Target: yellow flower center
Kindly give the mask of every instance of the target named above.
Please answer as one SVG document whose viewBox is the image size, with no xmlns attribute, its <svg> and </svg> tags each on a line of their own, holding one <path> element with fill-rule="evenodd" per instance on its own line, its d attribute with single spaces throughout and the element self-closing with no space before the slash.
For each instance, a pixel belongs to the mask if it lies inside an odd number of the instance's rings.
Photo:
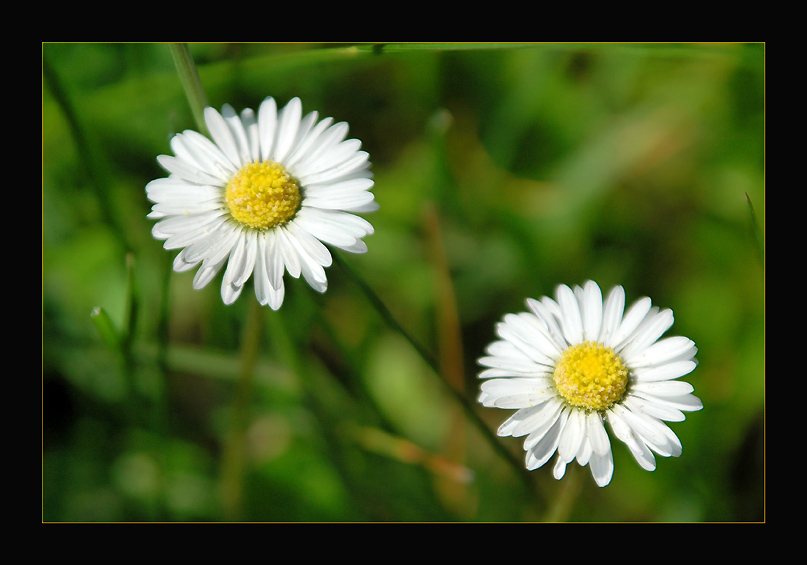
<svg viewBox="0 0 807 565">
<path fill-rule="evenodd" d="M 628 380 L 628 370 L 621 358 L 610 347 L 606 347 L 599 343 L 586 341 L 565 350 L 556 366 L 553 378 L 559 392 L 571 405 L 590 410 L 605 410 L 621 399 L 625 392 Z"/>
<path fill-rule="evenodd" d="M 295 179 L 291 177 L 282 165 L 271 161 L 256 161 L 243 166 L 232 178 L 227 185 L 225 192 L 225 198 L 231 214 L 238 221 L 255 229 L 267 229 L 285 223 L 295 215 L 299 208 L 301 199 L 299 187 Z"/>
</svg>

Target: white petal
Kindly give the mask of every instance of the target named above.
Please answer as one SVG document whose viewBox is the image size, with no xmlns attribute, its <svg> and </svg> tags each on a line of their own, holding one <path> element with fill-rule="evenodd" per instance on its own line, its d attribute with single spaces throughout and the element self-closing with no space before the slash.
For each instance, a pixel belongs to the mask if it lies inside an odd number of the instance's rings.
<svg viewBox="0 0 807 565">
<path fill-rule="evenodd" d="M 637 437 L 631 432 L 636 442 L 634 448 L 634 444 L 628 444 L 629 449 L 637 462 L 642 468 L 648 471 L 653 471 L 656 467 L 655 457 L 653 453 L 650 449 L 641 439 Z"/>
<path fill-rule="evenodd" d="M 664 396 L 664 397 L 685 395 L 694 391 L 694 387 L 689 383 L 681 381 L 672 380 L 670 381 L 651 382 L 641 383 L 635 383 L 631 385 L 631 392 L 639 392 L 654 396 Z"/>
<path fill-rule="evenodd" d="M 644 297 L 633 304 L 627 312 L 615 334 L 611 340 L 615 349 L 619 349 L 625 340 L 628 339 L 639 326 L 652 306 L 652 302 L 649 297 Z"/>
<path fill-rule="evenodd" d="M 566 467 L 568 462 L 559 456 L 553 469 L 553 476 L 556 480 L 560 480 L 565 474 Z"/>
<path fill-rule="evenodd" d="M 331 245 L 349 253 L 367 253 L 367 244 L 360 239 L 356 239 L 351 243 L 342 243 L 338 245 L 336 243 L 332 243 Z"/>
<path fill-rule="evenodd" d="M 294 159 L 296 153 L 300 150 L 307 154 L 310 143 L 310 138 L 312 134 L 317 135 L 314 127 L 317 122 L 319 115 L 317 111 L 313 111 L 302 117 L 298 126 L 296 137 L 289 150 L 283 160 L 284 166 L 289 169 L 290 160 Z"/>
<path fill-rule="evenodd" d="M 234 173 L 238 170 L 229 160 L 215 143 L 197 131 L 191 130 L 185 130 L 182 135 L 186 148 L 193 151 L 199 161 L 200 166 L 209 174 L 219 179 L 222 183 L 226 184 Z"/>
<path fill-rule="evenodd" d="M 246 131 L 242 121 L 231 105 L 225 104 L 222 110 L 222 116 L 230 131 L 236 147 L 236 152 L 238 159 L 239 168 L 252 160 L 250 146 Z"/>
<path fill-rule="evenodd" d="M 606 411 L 607 419 L 612 430 L 617 438 L 633 449 L 642 451 L 636 438 L 633 434 L 630 426 L 622 416 L 623 410 L 619 410 L 619 406 L 615 405 L 610 409 Z"/>
<path fill-rule="evenodd" d="M 592 448 L 595 453 L 602 455 L 610 451 L 610 442 L 601 417 L 598 412 L 592 410 L 587 416 L 587 435 Z"/>
<path fill-rule="evenodd" d="M 348 139 L 332 147 L 327 148 L 312 164 L 310 171 L 312 173 L 319 171 L 328 171 L 332 169 L 340 167 L 342 164 L 351 159 L 356 155 L 360 154 L 361 142 L 356 139 Z M 347 132 L 347 126 L 345 126 L 345 132 Z"/>
<path fill-rule="evenodd" d="M 294 98 L 278 113 L 278 120 L 276 142 L 271 159 L 281 164 L 291 149 L 296 138 L 302 115 L 302 105 L 299 98 Z"/>
<path fill-rule="evenodd" d="M 212 138 L 231 164 L 238 170 L 241 166 L 241 160 L 239 156 L 238 147 L 231 131 L 225 120 L 218 111 L 209 106 L 204 109 L 204 115 L 205 121 Z"/>
<path fill-rule="evenodd" d="M 256 114 L 251 108 L 245 108 L 241 114 L 241 120 L 246 133 L 249 149 L 248 161 L 253 162 L 260 159 L 260 150 L 259 131 Z"/>
<path fill-rule="evenodd" d="M 632 390 L 630 394 L 632 401 L 638 405 L 641 411 L 655 418 L 665 421 L 683 421 L 685 417 L 681 410 L 666 403 L 660 398 L 645 394 Z"/>
<path fill-rule="evenodd" d="M 180 133 L 175 135 L 170 142 L 171 147 L 175 155 L 181 160 L 189 166 L 207 172 L 209 159 L 193 142 L 186 138 L 184 134 Z"/>
<path fill-rule="evenodd" d="M 344 210 L 349 212 L 356 213 L 369 213 L 377 211 L 381 207 L 374 199 L 364 204 L 353 206 L 350 208 L 345 208 Z"/>
<path fill-rule="evenodd" d="M 636 369 L 649 366 L 658 366 L 676 361 L 691 360 L 697 352 L 694 342 L 688 338 L 677 336 L 662 339 L 635 355 L 630 357 L 623 357 L 624 361 L 632 368 Z"/>
<path fill-rule="evenodd" d="M 295 178 L 298 173 L 298 164 L 301 159 L 309 158 L 313 147 L 322 134 L 330 125 L 333 119 L 329 117 L 322 120 L 311 129 L 304 138 L 301 138 L 293 151 L 284 161 L 284 165 L 288 170 L 292 171 Z M 313 112 L 306 117 L 312 117 L 316 118 L 317 112 Z"/>
<path fill-rule="evenodd" d="M 374 229 L 371 223 L 363 218 L 346 212 L 303 207 L 298 213 L 298 217 L 305 217 L 307 221 L 336 230 L 343 231 L 357 238 L 363 237 L 374 233 Z"/>
<path fill-rule="evenodd" d="M 256 261 L 257 253 L 257 232 L 250 230 L 245 231 L 246 242 L 245 243 L 245 250 L 246 254 L 244 260 L 244 264 L 241 271 L 241 275 L 233 281 L 235 285 L 243 286 L 251 275 Z"/>
<path fill-rule="evenodd" d="M 305 192 L 307 196 L 323 196 L 339 194 L 349 194 L 368 191 L 373 188 L 374 184 L 373 179 L 367 178 L 355 178 L 333 183 L 331 182 L 315 184 L 310 184 L 305 186 Z"/>
<path fill-rule="evenodd" d="M 183 160 L 171 155 L 159 155 L 157 158 L 159 164 L 170 173 L 190 182 L 206 185 L 214 185 L 221 182 L 220 179 L 199 169 Z"/>
<path fill-rule="evenodd" d="M 618 344 L 612 342 L 622 320 L 622 316 L 624 311 L 625 299 L 624 289 L 620 286 L 615 286 L 610 292 L 605 302 L 603 309 L 603 319 L 601 333 L 599 339 L 600 342 L 609 347 L 613 347 Z"/>
<path fill-rule="evenodd" d="M 316 238 L 298 224 L 295 220 L 286 224 L 285 228 L 294 238 L 304 252 L 319 265 L 329 267 L 332 263 L 332 256 L 326 247 Z"/>
<path fill-rule="evenodd" d="M 337 223 L 318 220 L 310 211 L 323 212 L 332 212 L 313 208 L 303 207 L 298 213 L 294 220 L 299 226 L 318 239 L 324 242 L 338 247 L 355 245 L 358 237 L 352 234 Z"/>
<path fill-rule="evenodd" d="M 552 364 L 559 358 L 562 352 L 557 348 L 546 330 L 540 326 L 540 322 L 534 315 L 523 313 L 518 315 L 512 314 L 505 315 L 504 319 L 507 329 L 513 330 L 507 335 L 515 335 L 517 341 L 513 343 L 528 356 L 535 361 L 547 364 Z"/>
<path fill-rule="evenodd" d="M 667 437 L 669 443 L 672 447 L 672 451 L 671 456 L 675 457 L 679 457 L 682 453 L 682 445 L 679 438 L 677 436 L 668 426 L 664 426 L 664 432 Z"/>
<path fill-rule="evenodd" d="M 269 282 L 269 278 L 265 268 L 266 260 L 266 247 L 264 233 L 259 233 L 256 239 L 256 252 L 254 272 L 254 284 L 256 297 L 261 305 L 265 305 L 269 303 L 270 299 L 270 291 L 274 290 Z"/>
<path fill-rule="evenodd" d="M 540 349 L 532 344 L 536 343 L 542 345 L 537 336 L 533 341 L 529 328 L 518 322 L 518 317 L 511 314 L 505 317 L 505 322 L 497 325 L 497 334 L 515 347 L 522 354 L 533 362 L 542 364 L 551 367 L 559 355 L 553 353 L 553 358 L 551 358 Z"/>
<path fill-rule="evenodd" d="M 271 309 L 278 310 L 281 306 L 284 300 L 285 290 L 282 280 L 280 286 L 277 290 L 270 286 L 267 290 L 268 294 L 268 298 L 266 298 L 266 302 L 262 303 L 269 305 Z"/>
<path fill-rule="evenodd" d="M 545 403 L 518 410 L 511 415 L 507 420 L 500 425 L 497 431 L 497 435 L 519 437 L 525 435 L 534 431 L 540 427 L 544 420 L 549 418 L 552 410 L 549 403 Z M 490 395 L 483 390 L 480 395 L 485 397 L 479 401 L 483 404 L 489 400 Z"/>
<path fill-rule="evenodd" d="M 523 362 L 530 361 L 530 358 L 520 350 L 511 342 L 504 340 L 497 340 L 492 342 L 485 348 L 485 352 L 491 356 L 509 358 Z M 497 325 L 497 333 L 498 331 L 498 323 Z"/>
<path fill-rule="evenodd" d="M 270 230 L 262 233 L 262 245 L 258 248 L 262 250 L 262 258 L 269 283 L 276 290 L 280 288 L 283 284 L 282 279 L 285 269 L 281 253 L 277 246 L 277 238 L 278 240 L 277 230 Z"/>
<path fill-rule="evenodd" d="M 531 445 L 526 457 L 526 466 L 528 470 L 533 470 L 542 466 L 548 461 L 557 449 L 559 437 L 565 421 L 568 416 L 568 412 L 564 411 L 547 432 L 538 441 Z"/>
<path fill-rule="evenodd" d="M 281 259 L 286 269 L 292 277 L 299 278 L 301 271 L 301 266 L 299 256 L 284 229 L 275 229 L 274 231 L 276 238 L 274 248 L 275 254 Z"/>
<path fill-rule="evenodd" d="M 583 444 L 577 454 L 576 459 L 580 466 L 584 466 L 588 464 L 593 454 L 593 449 L 589 440 L 587 434 L 584 438 Z"/>
<path fill-rule="evenodd" d="M 490 369 L 485 369 L 479 373 L 478 378 L 482 379 L 519 377 L 550 377 L 551 373 L 546 370 L 537 370 L 520 373 L 518 372 L 500 369 L 488 368 Z"/>
<path fill-rule="evenodd" d="M 295 171 L 303 177 L 307 177 L 326 170 L 347 159 L 350 154 L 337 150 L 338 145 L 346 137 L 348 130 L 348 125 L 344 122 L 340 122 L 331 126 L 317 137 L 308 151 L 295 166 Z M 354 154 L 357 148 L 353 148 Z"/>
<path fill-rule="evenodd" d="M 175 177 L 167 177 L 154 180 L 148 183 L 146 187 L 147 198 L 154 203 L 169 201 L 195 201 L 199 202 L 220 201 L 222 194 L 222 189 L 217 186 L 196 184 L 187 182 Z"/>
<path fill-rule="evenodd" d="M 540 433 L 540 430 L 547 429 L 558 417 L 564 404 L 556 397 L 552 397 L 542 404 L 526 409 L 519 411 L 527 413 L 512 427 L 511 435 L 515 438 L 534 433 Z"/>
<path fill-rule="evenodd" d="M 608 410 L 608 421 L 615 436 L 627 446 L 640 466 L 644 469 L 650 471 L 655 470 L 655 459 L 652 453 L 643 441 L 638 438 L 633 432 L 628 424 L 613 410 Z"/>
<path fill-rule="evenodd" d="M 549 317 L 559 323 L 562 318 L 563 314 L 561 309 L 557 302 L 551 298 L 547 296 L 543 296 L 540 301 L 541 304 L 544 308 L 549 314 Z"/>
<path fill-rule="evenodd" d="M 261 232 L 256 239 L 256 253 L 254 273 L 255 293 L 260 304 L 264 305 L 268 305 L 274 310 L 278 310 L 283 303 L 285 291 L 281 271 L 277 280 L 273 281 L 267 270 L 268 266 L 273 260 L 270 249 L 268 248 L 270 240 L 267 236 L 270 232 Z"/>
<path fill-rule="evenodd" d="M 623 409 L 622 416 L 636 435 L 643 439 L 646 444 L 654 451 L 658 454 L 664 456 L 670 456 L 673 452 L 673 447 L 670 443 L 666 430 L 670 429 L 661 422 L 635 409 Z M 627 403 L 631 399 L 627 398 L 624 402 Z"/>
<path fill-rule="evenodd" d="M 691 394 L 672 397 L 654 397 L 652 400 L 654 403 L 678 410 L 683 411 L 697 411 L 702 409 L 703 407 L 702 401 L 697 397 Z"/>
<path fill-rule="evenodd" d="M 317 138 L 316 143 L 309 153 L 311 156 L 312 160 L 319 160 L 322 156 L 331 151 L 346 139 L 349 129 L 347 122 L 338 122 L 329 127 L 321 136 Z"/>
<path fill-rule="evenodd" d="M 620 415 L 630 427 L 635 432 L 647 439 L 651 439 L 654 443 L 664 443 L 665 439 L 663 433 L 660 429 L 661 424 L 656 425 L 656 421 L 644 415 L 643 413 L 625 408 L 618 404 L 612 407 L 612 410 Z"/>
<path fill-rule="evenodd" d="M 253 263 L 250 262 L 250 254 L 249 249 L 251 246 L 248 234 L 252 232 L 247 232 L 240 235 L 230 255 L 227 268 L 222 281 L 221 294 L 224 304 L 230 305 L 239 297 L 244 285 L 242 281 L 244 281 L 251 275 L 254 264 L 254 253 L 251 255 Z"/>
<path fill-rule="evenodd" d="M 337 246 L 341 249 L 347 252 L 357 254 L 366 253 L 368 249 L 366 244 L 361 240 L 357 240 L 353 245 L 345 245 Z"/>
<path fill-rule="evenodd" d="M 478 363 L 484 366 L 519 373 L 523 373 L 528 374 L 536 372 L 537 369 L 536 364 L 530 361 L 521 361 L 517 359 L 500 357 L 483 357 L 478 360 Z"/>
<path fill-rule="evenodd" d="M 324 292 L 327 287 L 327 279 L 323 267 L 331 264 L 331 256 L 327 249 L 315 238 L 295 225 L 294 222 L 290 222 L 281 230 L 285 230 L 287 238 L 291 243 L 299 257 L 301 272 L 310 286 L 319 292 Z"/>
<path fill-rule="evenodd" d="M 349 156 L 342 162 L 328 169 L 323 170 L 319 169 L 309 171 L 301 168 L 301 164 L 295 167 L 295 174 L 297 179 L 305 186 L 312 184 L 328 182 L 335 182 L 349 178 L 355 178 L 354 175 L 365 176 L 368 174 L 365 169 L 369 166 L 369 156 L 366 152 L 360 151 L 354 154 Z M 316 164 L 312 163 L 311 167 Z"/>
<path fill-rule="evenodd" d="M 613 477 L 614 465 L 612 453 L 609 446 L 608 452 L 601 454 L 594 452 L 589 463 L 590 468 L 595 481 L 599 487 L 604 487 L 608 485 Z"/>
<path fill-rule="evenodd" d="M 525 408 L 540 404 L 557 395 L 555 389 L 549 387 L 546 379 L 514 378 L 488 380 L 481 384 L 481 390 L 487 394 L 486 406 L 509 409 L 518 409 Z"/>
<path fill-rule="evenodd" d="M 558 447 L 559 458 L 568 463 L 573 460 L 577 455 L 584 441 L 586 429 L 586 422 L 585 411 L 578 409 L 572 409 L 568 419 L 562 431 Z"/>
<path fill-rule="evenodd" d="M 528 362 L 534 364 L 536 363 L 531 356 L 525 352 L 527 346 L 522 343 L 518 345 L 509 339 L 502 339 L 491 343 L 486 349 L 486 352 L 494 356 L 511 359 L 522 362 Z M 512 337 L 513 331 L 508 329 L 505 324 L 499 323 L 496 327 L 496 332 L 502 337 L 502 331 L 505 336 Z"/>
<path fill-rule="evenodd" d="M 200 260 L 206 260 L 215 263 L 226 257 L 230 252 L 236 243 L 241 230 L 226 221 L 215 228 L 207 231 L 204 236 L 197 239 L 185 248 L 185 256 L 187 261 L 196 262 Z"/>
<path fill-rule="evenodd" d="M 152 235 L 158 239 L 167 239 L 173 236 L 188 233 L 197 233 L 204 234 L 222 223 L 225 218 L 223 213 L 219 211 L 214 212 L 212 211 L 195 215 L 184 215 L 167 217 L 157 222 L 152 228 Z"/>
<path fill-rule="evenodd" d="M 580 302 L 583 328 L 583 336 L 586 341 L 594 341 L 598 339 L 601 332 L 603 316 L 603 302 L 601 290 L 597 284 L 592 281 L 587 281 L 582 289 Z"/>
<path fill-rule="evenodd" d="M 572 290 L 567 285 L 560 285 L 557 289 L 557 303 L 561 311 L 561 319 L 560 323 L 565 339 L 571 344 L 576 344 L 583 341 L 583 331 L 582 320 L 578 303 L 577 298 Z"/>
<path fill-rule="evenodd" d="M 152 228 L 152 233 L 155 238 L 160 239 L 166 239 L 170 236 L 184 231 L 196 229 L 200 224 L 213 222 L 219 217 L 225 214 L 222 210 L 217 212 L 209 212 L 197 215 L 187 215 L 167 217 L 159 220 Z"/>
<path fill-rule="evenodd" d="M 374 195 L 370 192 L 359 192 L 341 193 L 311 196 L 306 196 L 305 201 L 305 206 L 313 207 L 332 210 L 356 211 L 374 200 Z"/>
<path fill-rule="evenodd" d="M 258 117 L 258 130 L 260 145 L 260 160 L 267 161 L 271 159 L 277 127 L 277 109 L 276 102 L 272 97 L 267 97 L 262 103 L 259 108 Z"/>
<path fill-rule="evenodd" d="M 175 258 L 173 262 L 173 270 L 177 272 L 183 272 L 189 270 L 195 266 L 199 263 L 199 261 L 191 262 L 187 261 L 184 256 L 185 249 L 182 249 Z"/>
<path fill-rule="evenodd" d="M 194 289 L 198 290 L 206 286 L 215 276 L 220 270 L 226 260 L 226 257 L 217 262 L 204 261 L 194 277 L 193 284 Z"/>
<path fill-rule="evenodd" d="M 622 351 L 623 358 L 629 358 L 645 349 L 655 342 L 672 326 L 674 319 L 672 311 L 667 308 L 651 317 L 649 315 L 637 330 L 635 336 L 625 347 Z"/>
<path fill-rule="evenodd" d="M 656 367 L 646 367 L 637 369 L 632 372 L 632 378 L 637 382 L 652 382 L 669 380 L 678 378 L 691 372 L 697 365 L 696 361 L 688 360 L 663 364 Z"/>
<path fill-rule="evenodd" d="M 250 230 L 240 234 L 230 254 L 227 269 L 224 276 L 223 283 L 223 293 L 225 286 L 231 291 L 238 286 L 239 292 L 245 281 L 251 274 L 254 264 L 254 252 L 252 255 L 252 263 L 249 259 L 251 253 L 247 250 L 251 247 L 249 234 Z M 225 303 L 228 303 L 225 299 Z"/>
<path fill-rule="evenodd" d="M 153 205 L 152 210 L 164 216 L 198 215 L 216 211 L 221 208 L 221 204 L 216 201 L 199 201 L 195 202 L 191 200 L 184 199 L 180 200 L 166 202 L 164 201 Z"/>
<path fill-rule="evenodd" d="M 500 425 L 496 434 L 502 437 L 507 436 L 511 436 L 516 429 L 524 421 L 542 412 L 544 405 L 540 405 L 518 410 L 513 414 L 504 422 Z M 488 401 L 489 395 L 482 390 L 477 400 L 483 405 Z"/>
<path fill-rule="evenodd" d="M 552 340 L 557 350 L 562 351 L 567 348 L 568 343 L 565 339 L 555 316 L 545 303 L 537 301 L 529 297 L 526 301 L 527 305 L 542 323 L 546 326 L 547 334 Z M 549 298 L 549 302 L 557 307 L 557 304 Z"/>
<path fill-rule="evenodd" d="M 240 295 L 241 291 L 243 290 L 243 286 L 237 286 L 233 284 L 227 284 L 224 280 L 222 284 L 221 293 L 222 299 L 225 305 L 230 305 L 235 302 Z"/>
<path fill-rule="evenodd" d="M 665 457 L 676 456 L 680 456 L 682 450 L 680 442 L 670 428 L 663 424 L 657 422 L 659 426 L 658 432 L 663 438 L 660 442 L 655 436 L 651 437 L 646 434 L 646 430 L 634 429 L 634 433 L 652 450 L 657 454 Z"/>
</svg>

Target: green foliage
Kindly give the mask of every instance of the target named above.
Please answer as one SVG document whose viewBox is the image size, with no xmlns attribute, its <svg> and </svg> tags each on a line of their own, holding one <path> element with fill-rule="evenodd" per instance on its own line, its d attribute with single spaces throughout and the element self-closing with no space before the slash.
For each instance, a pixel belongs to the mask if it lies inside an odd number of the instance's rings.
<svg viewBox="0 0 807 565">
<path fill-rule="evenodd" d="M 595 279 L 604 290 L 622 283 L 630 300 L 646 295 L 677 315 L 672 331 L 695 340 L 700 365 L 689 379 L 706 407 L 673 427 L 685 449 L 680 459 L 659 458 L 655 473 L 641 470 L 621 443 L 613 442 L 616 468 L 612 484 L 600 490 L 583 468 L 576 500 L 559 516 L 577 521 L 756 521 L 764 519 L 764 44 L 390 44 L 384 45 L 190 44 L 210 105 L 256 108 L 270 94 L 282 104 L 298 95 L 305 109 L 346 122 L 372 158 L 379 211 L 367 217 L 375 226 L 367 255 L 342 255 L 328 273 L 329 289 L 323 296 L 287 276 L 288 296 L 280 312 L 262 311 L 254 356 L 243 348 L 254 295 L 248 290 L 229 308 L 220 302 L 220 277 L 200 292 L 191 288 L 192 273 L 171 273 L 172 257 L 152 236 L 144 185 L 165 174 L 156 162 L 174 133 L 196 125 L 167 44 L 43 44 L 43 521 L 517 521 L 545 519 L 566 483 L 553 481 L 550 465 L 524 476 L 491 443 L 433 369 L 459 376 L 459 396 L 473 406 L 478 389 L 476 361 L 504 313 L 524 310 L 524 298 L 552 294 L 556 285 Z M 430 356 L 428 362 L 374 307 L 352 274 L 373 291 L 412 340 Z M 509 412 L 473 407 L 485 426 L 493 431 Z M 231 452 L 241 465 L 231 505 L 225 461 Z M 519 439 L 497 439 L 517 463 L 524 458 Z M 240 429 L 240 448 L 229 452 Z"/>
</svg>

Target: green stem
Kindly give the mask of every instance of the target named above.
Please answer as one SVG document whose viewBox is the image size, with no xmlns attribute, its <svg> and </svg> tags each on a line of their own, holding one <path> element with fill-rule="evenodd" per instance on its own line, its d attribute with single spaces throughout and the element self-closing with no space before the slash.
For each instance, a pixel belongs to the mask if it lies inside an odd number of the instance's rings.
<svg viewBox="0 0 807 565">
<path fill-rule="evenodd" d="M 225 519 L 232 521 L 242 519 L 243 482 L 245 473 L 246 451 L 246 439 L 248 424 L 248 410 L 262 333 L 263 321 L 263 307 L 254 299 L 249 301 L 250 305 L 241 345 L 241 365 L 231 417 L 231 423 L 224 448 L 222 468 L 221 488 L 222 506 Z"/>
<path fill-rule="evenodd" d="M 537 500 L 541 499 L 528 472 L 522 463 L 511 454 L 497 438 L 477 413 L 466 397 L 446 380 L 437 363 L 431 355 L 403 328 L 383 302 L 368 284 L 345 263 L 338 254 L 333 253 L 334 263 L 338 265 L 362 291 L 385 322 L 394 330 L 398 332 L 405 338 L 439 378 L 449 393 L 461 406 L 469 420 L 474 423 L 493 449 L 503 457 L 513 468 L 516 474 L 524 481 L 525 485 Z"/>
<path fill-rule="evenodd" d="M 582 468 L 573 462 L 567 468 L 566 475 L 563 480 L 558 483 L 558 489 L 554 500 L 548 510 L 544 518 L 544 522 L 566 522 L 571 514 L 582 488 L 582 483 L 581 479 L 583 475 Z"/>
<path fill-rule="evenodd" d="M 179 76 L 187 97 L 195 120 L 201 133 L 208 134 L 204 118 L 204 109 L 208 104 L 207 96 L 201 82 L 198 72 L 187 44 L 183 43 L 171 43 L 169 47 L 175 63 Z"/>
<path fill-rule="evenodd" d="M 298 378 L 303 388 L 302 404 L 311 414 L 320 434 L 324 439 L 324 449 L 327 453 L 326 457 L 333 465 L 350 497 L 360 510 L 366 505 L 366 486 L 350 468 L 351 460 L 345 449 L 345 421 L 350 418 L 344 410 L 344 404 L 333 402 L 333 395 L 342 393 L 332 386 L 335 380 L 330 382 L 318 371 L 313 369 L 310 357 L 303 357 L 300 345 L 287 327 L 284 308 L 271 314 L 268 321 L 267 330 L 271 334 L 272 355 L 285 367 Z"/>
<path fill-rule="evenodd" d="M 248 407 L 260 343 L 263 320 L 263 307 L 255 300 L 249 300 L 250 305 L 241 345 L 241 366 L 232 413 L 232 422 L 225 441 L 222 465 L 221 490 L 221 500 L 224 517 L 228 520 L 240 520 L 242 515 L 243 486 L 246 457 L 246 437 L 248 425 Z M 176 43 L 169 46 L 182 84 L 194 117 L 200 132 L 208 134 L 204 118 L 204 109 L 209 103 L 187 43 Z"/>
</svg>

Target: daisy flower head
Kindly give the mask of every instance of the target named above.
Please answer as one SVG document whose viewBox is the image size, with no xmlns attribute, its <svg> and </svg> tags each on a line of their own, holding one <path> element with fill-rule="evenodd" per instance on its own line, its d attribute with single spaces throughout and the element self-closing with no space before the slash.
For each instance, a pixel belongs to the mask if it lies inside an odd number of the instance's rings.
<svg viewBox="0 0 807 565">
<path fill-rule="evenodd" d="M 355 214 L 378 209 L 372 191 L 373 183 L 368 156 L 357 139 L 346 139 L 349 127 L 345 122 L 334 123 L 331 117 L 319 120 L 317 111 L 303 116 L 301 101 L 296 97 L 279 111 L 275 99 L 266 97 L 256 113 L 247 107 L 239 116 L 229 104 L 219 112 L 210 106 L 204 109 L 204 118 L 212 140 L 191 129 L 175 135 L 170 142 L 174 155 L 161 155 L 156 159 L 170 175 L 150 182 L 146 187 L 147 198 L 154 203 L 148 218 L 157 219 L 151 233 L 164 242 L 165 249 L 181 249 L 172 266 L 178 273 L 200 265 L 192 284 L 197 290 L 207 285 L 226 264 L 221 287 L 222 302 L 229 305 L 237 299 L 249 277 L 253 276 L 257 301 L 276 310 L 281 306 L 285 295 L 283 276 L 286 271 L 295 279 L 301 276 L 319 293 L 328 287 L 324 269 L 333 263 L 327 244 L 349 252 L 362 253 L 368 249 L 361 238 L 374 232 L 371 224 Z"/>
<path fill-rule="evenodd" d="M 496 328 L 499 340 L 492 342 L 479 362 L 485 368 L 478 376 L 484 380 L 478 400 L 485 406 L 518 410 L 498 428 L 498 436 L 524 437 L 527 469 L 533 470 L 542 466 L 557 452 L 553 474 L 556 479 L 562 479 L 567 465 L 576 459 L 581 466 L 588 465 L 597 484 L 602 487 L 611 481 L 614 465 L 606 421 L 616 438 L 625 443 L 641 467 L 650 471 L 655 469 L 655 454 L 667 457 L 681 455 L 682 443 L 665 423 L 685 420 L 684 412 L 700 410 L 702 405 L 691 384 L 678 380 L 697 366 L 695 342 L 685 337 L 661 337 L 673 324 L 672 310 L 653 307 L 650 298 L 641 298 L 625 312 L 625 292 L 620 285 L 612 289 L 605 300 L 598 285 L 589 280 L 581 287 L 558 286 L 555 298 L 527 299 L 528 312 L 506 315 Z"/>
</svg>

